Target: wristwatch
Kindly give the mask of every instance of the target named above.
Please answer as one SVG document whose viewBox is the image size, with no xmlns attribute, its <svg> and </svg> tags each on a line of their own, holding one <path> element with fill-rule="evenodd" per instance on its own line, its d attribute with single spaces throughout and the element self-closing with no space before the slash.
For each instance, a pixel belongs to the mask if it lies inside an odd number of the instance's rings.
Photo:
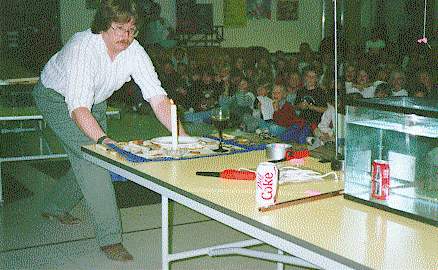
<svg viewBox="0 0 438 270">
<path fill-rule="evenodd" d="M 103 144 L 103 141 L 108 138 L 110 138 L 108 136 L 104 135 L 102 136 L 97 140 L 97 144 Z"/>
</svg>

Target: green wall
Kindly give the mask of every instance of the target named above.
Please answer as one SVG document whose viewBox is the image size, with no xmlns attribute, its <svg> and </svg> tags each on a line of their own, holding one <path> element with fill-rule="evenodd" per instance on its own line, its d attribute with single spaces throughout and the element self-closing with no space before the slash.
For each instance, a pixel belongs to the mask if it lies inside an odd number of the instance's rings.
<svg viewBox="0 0 438 270">
<path fill-rule="evenodd" d="M 224 36 L 225 40 L 222 44 L 223 47 L 237 47 L 260 46 L 266 47 L 269 51 L 274 52 L 278 50 L 282 50 L 288 52 L 298 51 L 299 44 L 304 41 L 309 43 L 314 50 L 317 50 L 322 36 L 321 20 L 322 10 L 322 0 L 301 0 L 298 13 L 299 19 L 295 21 L 276 21 L 276 8 L 277 0 L 272 0 L 272 16 L 275 20 L 248 20 L 247 27 L 237 28 L 228 28 L 224 30 Z M 86 0 L 60 0 L 61 24 L 62 39 L 64 43 L 76 32 L 84 30 L 90 27 L 94 11 L 86 8 Z M 175 24 L 175 0 L 157 0 L 155 1 L 162 4 L 162 16 L 166 18 L 171 24 Z M 213 3 L 214 21 L 214 25 L 223 25 L 223 0 L 197 0 L 198 3 Z"/>
<path fill-rule="evenodd" d="M 301 42 L 308 42 L 314 50 L 318 49 L 322 36 L 321 18 L 322 14 L 322 5 L 323 1 L 319 0 L 301 0 L 299 3 L 298 20 L 294 21 L 276 21 L 276 12 L 277 0 L 272 0 L 272 20 L 248 20 L 247 27 L 235 28 L 228 28 L 224 29 L 224 36 L 225 40 L 221 45 L 225 47 L 235 47 L 262 46 L 273 52 L 280 50 L 291 52 L 297 51 Z M 214 24 L 219 25 L 223 25 L 223 0 L 198 0 L 197 3 L 213 3 Z"/>
<path fill-rule="evenodd" d="M 67 0 L 60 0 L 60 5 L 61 37 L 64 44 L 74 33 L 90 28 L 92 20 L 95 10 L 86 8 L 86 0 L 73 0 L 75 1 Z"/>
</svg>

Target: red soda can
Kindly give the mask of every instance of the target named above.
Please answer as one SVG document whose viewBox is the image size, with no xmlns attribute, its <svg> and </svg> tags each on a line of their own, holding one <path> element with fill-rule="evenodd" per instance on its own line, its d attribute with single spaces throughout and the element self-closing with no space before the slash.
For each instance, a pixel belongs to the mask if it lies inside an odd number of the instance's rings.
<svg viewBox="0 0 438 270">
<path fill-rule="evenodd" d="M 278 184 L 279 176 L 279 171 L 275 163 L 268 162 L 263 162 L 258 165 L 256 172 L 256 203 L 259 208 L 267 207 L 275 204 L 277 197 Z"/>
<path fill-rule="evenodd" d="M 371 196 L 376 199 L 381 200 L 386 200 L 389 195 L 390 179 L 390 170 L 388 161 L 380 160 L 374 160 L 372 163 L 372 169 L 371 192 Z"/>
</svg>

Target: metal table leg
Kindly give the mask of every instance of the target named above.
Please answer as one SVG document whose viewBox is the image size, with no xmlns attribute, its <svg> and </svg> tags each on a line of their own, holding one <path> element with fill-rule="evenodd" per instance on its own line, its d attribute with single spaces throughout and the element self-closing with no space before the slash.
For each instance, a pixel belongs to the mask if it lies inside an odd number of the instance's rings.
<svg viewBox="0 0 438 270">
<path fill-rule="evenodd" d="M 161 205 L 162 213 L 162 270 L 169 270 L 170 265 L 169 256 L 169 215 L 168 217 L 169 212 L 168 197 L 161 195 L 162 201 L 162 207 Z"/>
</svg>

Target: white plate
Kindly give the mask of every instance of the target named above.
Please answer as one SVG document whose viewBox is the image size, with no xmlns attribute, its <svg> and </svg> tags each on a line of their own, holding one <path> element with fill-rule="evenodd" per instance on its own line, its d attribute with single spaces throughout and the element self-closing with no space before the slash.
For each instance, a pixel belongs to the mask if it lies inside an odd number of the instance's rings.
<svg viewBox="0 0 438 270">
<path fill-rule="evenodd" d="M 198 137 L 180 136 L 178 138 L 178 148 L 195 148 L 200 146 L 200 140 Z M 160 145 L 161 147 L 166 148 L 170 148 L 172 145 L 172 136 L 164 136 L 166 137 L 162 137 L 154 138 L 150 141 L 154 144 Z"/>
</svg>

